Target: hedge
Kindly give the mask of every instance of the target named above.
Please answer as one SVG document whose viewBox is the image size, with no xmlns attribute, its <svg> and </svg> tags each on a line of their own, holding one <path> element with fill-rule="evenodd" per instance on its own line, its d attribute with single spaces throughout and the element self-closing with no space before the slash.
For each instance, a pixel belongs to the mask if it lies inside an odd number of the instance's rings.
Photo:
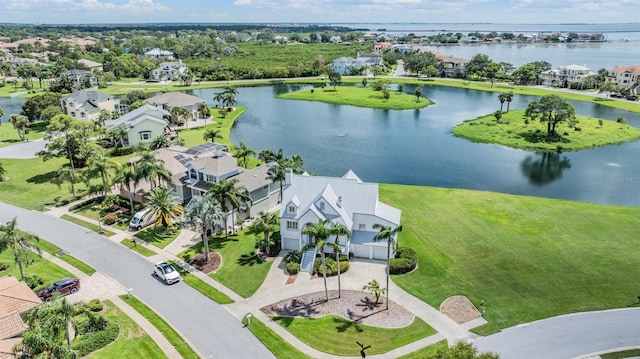
<svg viewBox="0 0 640 359">
<path fill-rule="evenodd" d="M 336 260 L 332 257 L 325 257 L 326 269 L 326 276 L 334 276 L 338 274 L 337 269 Z M 314 262 L 313 268 L 313 272 L 318 275 L 322 275 L 322 261 L 320 257 L 317 257 Z M 350 265 L 349 261 L 345 260 L 341 257 L 340 266 L 340 273 L 342 274 L 350 269 Z"/>
<path fill-rule="evenodd" d="M 73 344 L 73 348 L 78 352 L 78 356 L 82 357 L 98 349 L 105 347 L 116 339 L 119 333 L 119 326 L 113 322 L 109 322 L 105 329 L 101 331 L 92 333 L 83 334 L 80 338 L 78 342 Z"/>
<path fill-rule="evenodd" d="M 404 247 L 396 249 L 396 253 L 394 258 L 390 259 L 389 270 L 390 274 L 402 274 L 410 272 L 416 268 L 418 259 L 417 254 L 413 249 Z"/>
</svg>

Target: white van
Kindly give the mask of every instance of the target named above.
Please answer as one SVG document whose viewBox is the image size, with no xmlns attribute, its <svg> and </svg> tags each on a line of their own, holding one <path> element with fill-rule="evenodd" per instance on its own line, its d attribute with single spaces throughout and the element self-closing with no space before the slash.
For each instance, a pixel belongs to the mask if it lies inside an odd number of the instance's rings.
<svg viewBox="0 0 640 359">
<path fill-rule="evenodd" d="M 154 218 L 150 214 L 151 208 L 146 208 L 138 212 L 134 214 L 134 215 L 131 219 L 129 227 L 130 227 L 130 230 L 139 230 L 148 226 L 154 223 Z"/>
</svg>

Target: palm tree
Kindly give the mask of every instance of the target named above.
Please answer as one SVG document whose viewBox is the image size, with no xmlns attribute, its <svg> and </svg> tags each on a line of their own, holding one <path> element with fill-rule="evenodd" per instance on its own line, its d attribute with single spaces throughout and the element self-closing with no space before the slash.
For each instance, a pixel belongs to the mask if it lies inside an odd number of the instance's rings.
<svg viewBox="0 0 640 359">
<path fill-rule="evenodd" d="M 132 214 L 134 212 L 133 193 L 131 186 L 131 182 L 136 182 L 136 177 L 135 172 L 132 167 L 130 163 L 124 165 L 117 168 L 113 181 L 116 183 L 120 184 L 121 188 L 125 188 L 127 191 L 130 204 L 130 210 Z"/>
<path fill-rule="evenodd" d="M 274 181 L 272 182 L 279 181 L 280 190 L 278 203 L 282 203 L 283 194 L 283 190 L 284 184 L 286 177 L 286 167 L 280 163 L 276 163 L 276 164 L 270 167 L 267 173 L 267 179 Z"/>
<path fill-rule="evenodd" d="M 23 263 L 26 267 L 30 264 L 29 257 L 34 251 L 40 255 L 40 250 L 38 247 L 27 241 L 27 235 L 16 228 L 16 218 L 14 217 L 11 221 L 7 222 L 4 226 L 0 227 L 0 252 L 3 252 L 5 249 L 10 248 L 14 256 L 14 260 L 18 265 L 22 280 L 24 281 L 24 276 Z M 39 239 L 35 237 L 37 241 Z"/>
<path fill-rule="evenodd" d="M 2 182 L 7 173 L 7 171 L 2 163 L 0 161 L 0 182 Z"/>
<path fill-rule="evenodd" d="M 26 137 L 26 130 L 28 126 L 29 128 L 30 123 L 29 119 L 25 116 L 23 115 L 13 114 L 9 116 L 9 121 L 14 127 L 17 131 L 20 139 L 21 141 L 25 141 Z"/>
<path fill-rule="evenodd" d="M 373 237 L 374 241 L 387 240 L 387 266 L 386 270 L 387 274 L 386 285 L 386 309 L 388 309 L 389 303 L 389 282 L 390 274 L 389 270 L 390 262 L 390 249 L 396 238 L 398 233 L 402 231 L 402 226 L 400 225 L 394 228 L 377 223 L 373 225 L 373 228 L 380 231 Z"/>
<path fill-rule="evenodd" d="M 30 328 L 22 334 L 22 341 L 13 348 L 13 352 L 16 358 L 66 358 L 78 358 L 77 352 L 70 346 L 54 337 L 51 328 L 40 326 L 35 326 Z"/>
<path fill-rule="evenodd" d="M 235 157 L 239 159 L 240 163 L 240 165 L 244 168 L 248 168 L 248 158 L 252 156 L 256 155 L 256 153 L 254 149 L 248 148 L 244 142 L 245 141 L 241 141 L 236 149 Z"/>
<path fill-rule="evenodd" d="M 185 224 L 201 229 L 201 237 L 203 241 L 205 253 L 205 259 L 208 263 L 210 259 L 207 231 L 208 226 L 215 227 L 215 224 L 220 223 L 224 217 L 224 214 L 218 202 L 213 198 L 205 196 L 196 196 L 188 203 L 184 210 Z"/>
<path fill-rule="evenodd" d="M 225 93 L 222 91 L 223 92 L 218 92 L 214 95 L 213 100 L 217 102 L 218 102 L 218 107 L 222 107 L 222 103 L 225 97 Z"/>
<path fill-rule="evenodd" d="M 234 88 L 230 86 L 226 86 L 223 91 L 224 97 L 223 95 L 222 103 L 224 106 L 229 108 L 237 104 L 236 97 L 234 96 L 237 96 L 239 92 Z"/>
<path fill-rule="evenodd" d="M 125 128 L 121 126 L 118 126 L 113 129 L 106 134 L 111 138 L 111 139 L 116 146 L 124 147 L 125 143 L 125 139 L 128 135 Z"/>
<path fill-rule="evenodd" d="M 382 293 L 383 295 L 386 291 L 387 292 L 386 288 L 380 288 L 380 286 L 377 280 L 374 279 L 367 284 L 368 285 L 363 286 L 363 290 L 366 290 L 371 292 L 376 298 L 376 304 L 379 302 L 379 298 Z"/>
<path fill-rule="evenodd" d="M 87 184 L 91 178 L 98 177 L 101 179 L 103 191 L 103 195 L 106 196 L 110 188 L 110 174 L 111 170 L 115 169 L 121 166 L 121 164 L 115 161 L 111 160 L 103 153 L 99 151 L 95 151 L 89 156 L 87 169 L 86 167 L 85 171 L 85 175 Z"/>
<path fill-rule="evenodd" d="M 86 305 L 82 303 L 71 304 L 65 299 L 60 300 L 50 301 L 30 310 L 26 317 L 28 323 L 30 327 L 37 327 L 50 330 L 54 338 L 60 338 L 63 334 L 66 341 L 67 346 L 71 347 L 71 334 L 70 327 L 77 333 L 77 318 L 79 314 L 85 314 L 89 315 L 90 312 Z"/>
<path fill-rule="evenodd" d="M 3 108 L 0 107 L 0 127 L 2 124 L 2 116 L 4 115 L 4 111 Z"/>
<path fill-rule="evenodd" d="M 232 208 L 232 223 L 235 223 L 235 212 L 240 210 L 240 208 L 248 204 L 250 207 L 252 200 L 248 194 L 248 192 L 245 187 L 241 185 L 237 185 L 237 180 L 235 180 L 233 188 L 227 194 L 229 202 Z M 235 234 L 235 226 L 233 226 L 233 234 Z"/>
<path fill-rule="evenodd" d="M 145 179 L 150 182 L 152 189 L 160 185 L 161 181 L 170 182 L 171 180 L 171 173 L 164 167 L 164 163 L 154 157 L 153 153 L 146 151 L 141 154 L 141 158 L 135 165 L 136 182 Z"/>
<path fill-rule="evenodd" d="M 65 181 L 69 181 L 73 197 L 76 198 L 75 183 L 75 176 L 73 172 L 74 170 L 69 164 L 65 164 L 59 168 L 52 180 L 60 189 L 62 183 Z"/>
<path fill-rule="evenodd" d="M 238 181 L 237 179 L 233 179 L 229 180 L 224 178 L 217 182 L 208 182 L 209 190 L 207 193 L 207 195 L 217 200 L 220 205 L 223 212 L 225 216 L 224 223 L 225 237 L 228 237 L 227 225 L 228 213 L 228 205 L 233 205 L 230 198 L 230 194 L 235 191 L 236 185 Z"/>
<path fill-rule="evenodd" d="M 221 134 L 221 130 L 217 129 L 209 128 L 210 129 L 206 129 L 203 135 L 203 139 L 206 140 L 210 139 L 212 143 L 215 142 L 215 139 L 218 138 L 222 139 L 223 137 Z"/>
<path fill-rule="evenodd" d="M 165 230 L 171 225 L 172 225 L 174 220 L 182 216 L 183 208 L 181 204 L 174 202 L 174 198 L 169 190 L 165 188 L 160 187 L 154 189 L 148 194 L 149 206 L 151 209 L 147 216 L 154 219 L 154 225 L 157 226 L 158 224 L 162 225 Z"/>
<path fill-rule="evenodd" d="M 302 234 L 308 235 L 310 239 L 309 243 L 302 248 L 302 252 L 312 248 L 314 248 L 320 252 L 321 256 L 326 301 L 328 301 L 328 292 L 326 278 L 325 246 L 327 243 L 327 238 L 331 235 L 331 231 L 328 225 L 330 225 L 331 221 L 327 219 L 323 220 L 319 218 L 318 222 L 312 224 L 306 227 L 302 230 Z"/>
<path fill-rule="evenodd" d="M 499 98 L 500 106 L 501 104 L 500 110 L 502 113 L 503 107 L 503 105 L 506 100 L 506 93 L 504 92 L 502 93 L 500 93 L 498 97 Z"/>
<path fill-rule="evenodd" d="M 508 113 L 509 111 L 510 103 L 513 99 L 514 95 L 512 91 L 510 91 L 505 93 L 505 99 L 507 103 L 507 108 L 506 112 Z"/>
<path fill-rule="evenodd" d="M 340 236 L 345 236 L 348 240 L 351 236 L 351 232 L 344 224 L 338 223 L 333 223 L 333 226 L 331 228 L 331 234 L 335 235 L 334 246 L 334 250 L 336 254 L 336 259 L 338 275 L 338 299 L 341 295 L 340 260 L 341 249 L 339 245 L 340 241 Z"/>
<path fill-rule="evenodd" d="M 206 120 L 210 115 L 210 108 L 205 104 L 207 103 L 200 103 L 198 106 L 198 111 L 201 115 L 204 120 L 204 125 L 206 128 Z"/>
<path fill-rule="evenodd" d="M 171 114 L 176 117 L 177 121 L 180 122 L 181 120 L 184 121 L 185 128 L 188 128 L 188 123 L 187 118 L 189 114 L 189 111 L 185 108 L 175 106 L 177 107 L 172 107 L 170 111 Z"/>
<path fill-rule="evenodd" d="M 283 160 L 284 160 L 283 150 L 281 147 L 276 154 L 272 150 L 268 149 L 263 150 L 258 154 L 258 158 L 263 162 L 267 163 L 274 162 L 279 162 Z"/>
<path fill-rule="evenodd" d="M 279 223 L 278 217 L 275 213 L 271 212 L 260 211 L 254 222 L 248 228 L 249 232 L 254 233 L 262 233 L 264 236 L 264 242 L 266 246 L 266 252 L 270 254 L 270 233 L 276 231 Z"/>
<path fill-rule="evenodd" d="M 170 139 L 165 135 L 161 134 L 157 136 L 150 142 L 149 149 L 154 150 L 162 148 L 172 147 L 172 143 Z"/>
</svg>

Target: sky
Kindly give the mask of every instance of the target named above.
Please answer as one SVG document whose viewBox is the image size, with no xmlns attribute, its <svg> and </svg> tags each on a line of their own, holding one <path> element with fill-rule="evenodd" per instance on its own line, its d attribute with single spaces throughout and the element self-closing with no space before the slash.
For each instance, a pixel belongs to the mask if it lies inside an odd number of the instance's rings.
<svg viewBox="0 0 640 359">
<path fill-rule="evenodd" d="M 0 0 L 0 23 L 84 24 L 95 23 L 146 23 L 169 22 L 250 23 L 434 23 L 514 23 L 518 24 L 573 23 L 623 23 L 640 21 L 640 0 Z"/>
</svg>

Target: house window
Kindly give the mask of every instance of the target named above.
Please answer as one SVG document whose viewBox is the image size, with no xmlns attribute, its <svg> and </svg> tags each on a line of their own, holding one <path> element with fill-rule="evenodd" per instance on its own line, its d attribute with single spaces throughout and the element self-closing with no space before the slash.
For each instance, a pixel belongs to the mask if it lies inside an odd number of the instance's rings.
<svg viewBox="0 0 640 359">
<path fill-rule="evenodd" d="M 206 176 L 206 180 L 210 182 L 215 182 L 215 177 L 212 175 L 207 174 Z"/>
<path fill-rule="evenodd" d="M 151 140 L 151 131 L 142 131 L 144 132 L 140 132 L 140 140 L 145 141 Z"/>
<path fill-rule="evenodd" d="M 297 230 L 298 228 L 298 223 L 294 221 L 287 221 L 287 229 L 290 230 Z"/>
<path fill-rule="evenodd" d="M 288 206 L 288 212 L 291 213 L 295 213 L 296 211 L 296 207 L 292 205 Z"/>
<path fill-rule="evenodd" d="M 83 112 L 81 112 L 80 116 L 81 118 L 85 118 L 86 116 L 87 115 Z"/>
<path fill-rule="evenodd" d="M 366 224 L 359 224 L 359 231 L 366 231 Z"/>
<path fill-rule="evenodd" d="M 324 202 L 320 202 L 319 205 L 320 210 L 324 211 L 325 207 L 325 203 Z"/>
</svg>

